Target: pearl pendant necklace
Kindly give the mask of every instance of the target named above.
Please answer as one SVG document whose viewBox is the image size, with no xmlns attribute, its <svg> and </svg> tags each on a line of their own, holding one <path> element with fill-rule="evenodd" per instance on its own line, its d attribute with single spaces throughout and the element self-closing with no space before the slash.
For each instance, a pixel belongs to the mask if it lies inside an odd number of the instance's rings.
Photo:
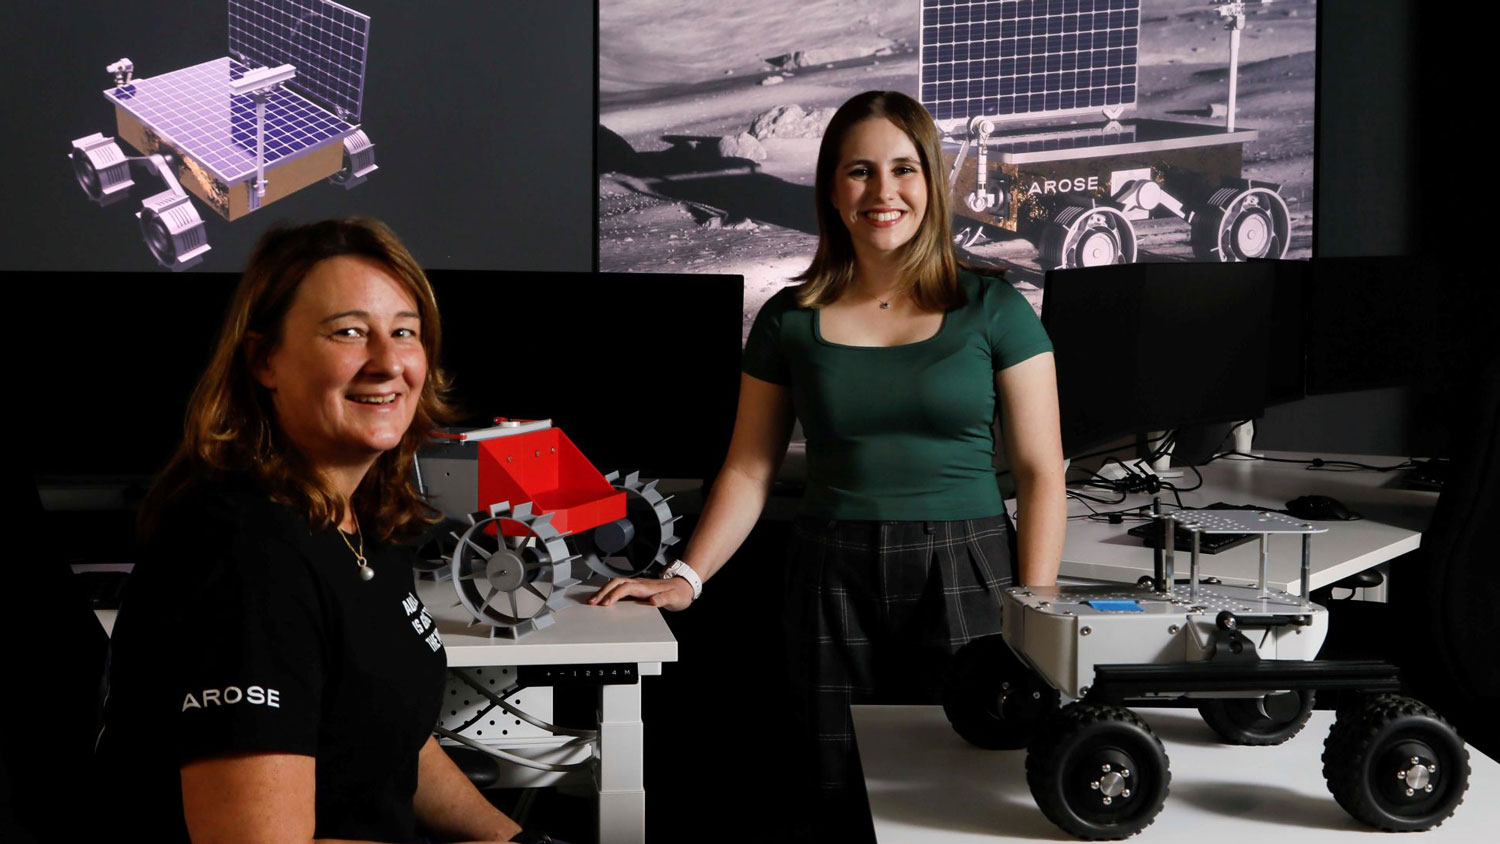
<svg viewBox="0 0 1500 844">
<path fill-rule="evenodd" d="M 355 557 L 359 570 L 359 576 L 362 581 L 369 582 L 374 578 L 374 571 L 368 564 L 367 559 L 363 554 L 363 542 L 362 533 L 355 515 L 355 522 L 356 532 L 359 542 L 358 550 L 350 543 L 342 529 L 337 529 L 339 536 Z"/>
<path fill-rule="evenodd" d="M 879 307 L 883 310 L 888 310 L 890 307 L 890 302 L 887 300 L 883 300 L 876 298 L 879 303 Z"/>
</svg>

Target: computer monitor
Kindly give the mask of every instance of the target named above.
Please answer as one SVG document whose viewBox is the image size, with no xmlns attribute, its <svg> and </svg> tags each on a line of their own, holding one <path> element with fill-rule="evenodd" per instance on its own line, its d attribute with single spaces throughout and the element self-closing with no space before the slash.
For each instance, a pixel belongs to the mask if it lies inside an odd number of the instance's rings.
<svg viewBox="0 0 1500 844">
<path fill-rule="evenodd" d="M 1270 324 L 1275 283 L 1274 267 L 1263 263 L 1145 263 L 1050 271 L 1045 280 L 1042 319 L 1055 348 L 1064 453 L 1072 457 L 1132 434 L 1259 417 L 1265 407 Z"/>
<path fill-rule="evenodd" d="M 1405 256 L 1319 258 L 1313 265 L 1305 292 L 1306 386 L 1308 395 L 1315 395 L 1417 385 L 1431 381 L 1443 369 L 1448 356 L 1446 350 L 1456 339 L 1457 320 L 1465 319 L 1463 314 L 1452 312 L 1446 272 L 1432 262 Z"/>
<path fill-rule="evenodd" d="M 1306 396 L 1305 376 L 1306 343 L 1304 325 L 1306 305 L 1305 300 L 1311 277 L 1316 270 L 1316 262 L 1308 260 L 1275 260 L 1265 262 L 1273 269 L 1274 279 L 1269 329 L 1265 403 L 1269 406 L 1300 400 Z"/>
<path fill-rule="evenodd" d="M 716 473 L 726 455 L 737 405 L 743 319 L 743 277 L 738 275 L 643 273 L 434 271 L 430 274 L 445 318 L 443 365 L 455 379 L 455 398 L 470 425 L 487 425 L 494 416 L 552 419 L 601 472 L 638 470 L 647 477 L 705 479 Z"/>
<path fill-rule="evenodd" d="M 1306 393 L 1316 395 L 1378 390 L 1379 400 L 1395 411 L 1389 420 L 1393 455 L 1446 456 L 1451 448 L 1451 421 L 1471 399 L 1473 379 L 1500 352 L 1491 323 L 1500 306 L 1488 268 L 1478 262 L 1411 256 L 1369 256 L 1316 259 L 1311 266 L 1305 292 Z"/>
<path fill-rule="evenodd" d="M 732 275 L 465 271 L 431 271 L 444 322 L 442 364 L 454 379 L 454 397 L 469 424 L 482 425 L 495 415 L 552 418 L 601 470 L 638 470 L 650 477 L 704 478 L 716 471 L 727 450 L 737 400 L 743 315 L 743 279 Z M 141 492 L 147 479 L 161 470 L 181 439 L 187 401 L 212 352 L 238 274 L 8 272 L 0 276 L 29 303 L 19 325 L 20 389 L 13 416 L 30 431 L 19 462 L 41 480 L 67 486 L 101 481 Z"/>
</svg>

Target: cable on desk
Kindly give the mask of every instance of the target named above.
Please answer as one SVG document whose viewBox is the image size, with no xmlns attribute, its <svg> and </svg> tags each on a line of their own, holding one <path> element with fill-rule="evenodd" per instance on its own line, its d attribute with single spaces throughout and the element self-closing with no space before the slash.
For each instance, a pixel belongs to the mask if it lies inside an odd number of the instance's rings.
<svg viewBox="0 0 1500 844">
<path fill-rule="evenodd" d="M 590 739 L 596 739 L 598 734 L 596 730 L 589 730 L 553 725 L 540 720 L 507 702 L 500 696 L 488 689 L 462 671 L 455 669 L 453 672 L 459 679 L 509 714 L 531 725 L 556 735 L 564 735 Z"/>
<path fill-rule="evenodd" d="M 1116 510 L 1098 511 L 1090 507 L 1091 513 L 1068 516 L 1067 519 L 1085 519 L 1091 521 L 1115 524 L 1122 523 L 1128 519 L 1132 521 L 1149 521 L 1151 517 L 1144 512 L 1149 509 L 1148 505 L 1143 505 Z"/>
<path fill-rule="evenodd" d="M 1089 502 L 1100 504 L 1111 505 L 1122 503 L 1128 497 L 1123 492 L 1119 493 L 1117 498 L 1111 499 L 1106 499 L 1091 495 L 1075 490 L 1066 490 L 1067 497 L 1083 502 L 1087 507 Z M 1095 508 L 1089 507 L 1091 511 Z"/>
<path fill-rule="evenodd" d="M 1090 458 L 1109 455 L 1128 446 L 1117 446 L 1078 456 L 1071 458 L 1073 462 L 1090 459 Z M 1175 432 L 1165 432 L 1161 436 L 1143 441 L 1145 445 L 1158 444 L 1175 436 Z"/>
<path fill-rule="evenodd" d="M 1309 470 L 1340 471 L 1363 471 L 1388 472 L 1411 468 L 1418 465 L 1416 461 L 1409 459 L 1397 464 L 1379 466 L 1343 460 L 1326 460 L 1322 458 L 1300 459 L 1271 457 L 1236 451 L 1229 451 L 1213 455 L 1207 462 L 1229 457 L 1251 460 L 1302 465 Z"/>
<path fill-rule="evenodd" d="M 454 732 L 438 725 L 434 730 L 437 734 L 516 765 L 549 772 L 564 773 L 588 769 L 594 765 L 593 757 L 574 763 L 551 763 L 534 760 L 493 747 Z M 597 740 L 592 738 L 576 738 L 561 745 L 558 749 L 566 750 L 595 744 Z"/>
<path fill-rule="evenodd" d="M 1182 487 L 1162 478 L 1154 472 L 1141 468 L 1148 458 L 1143 458 L 1135 461 L 1134 467 L 1114 457 L 1107 457 L 1104 462 L 1117 464 L 1124 474 L 1119 478 L 1107 478 L 1098 472 L 1083 469 L 1091 473 L 1091 478 L 1080 483 L 1085 486 L 1106 489 L 1121 495 L 1135 493 L 1155 494 L 1162 489 L 1172 493 L 1178 507 L 1184 507 L 1180 493 L 1197 490 L 1203 486 L 1203 477 L 1196 467 L 1186 467 L 1194 473 L 1197 478 L 1196 486 Z M 1120 502 L 1089 499 L 1099 503 L 1113 504 Z M 1082 494 L 1069 491 L 1081 500 Z"/>
</svg>

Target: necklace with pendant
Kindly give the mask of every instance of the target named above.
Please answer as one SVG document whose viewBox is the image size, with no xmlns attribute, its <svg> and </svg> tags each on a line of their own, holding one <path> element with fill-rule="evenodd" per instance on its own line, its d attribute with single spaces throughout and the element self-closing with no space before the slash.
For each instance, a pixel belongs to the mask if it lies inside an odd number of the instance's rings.
<svg viewBox="0 0 1500 844">
<path fill-rule="evenodd" d="M 864 293 L 879 304 L 879 308 L 883 310 L 889 310 L 895 297 L 893 296 L 889 299 L 884 299 L 869 293 Z"/>
<path fill-rule="evenodd" d="M 342 529 L 338 529 L 338 534 L 355 558 L 359 569 L 359 576 L 361 580 L 367 582 L 373 579 L 374 571 L 368 564 L 367 559 L 363 553 L 363 542 L 362 533 L 356 516 L 354 516 L 355 525 L 359 546 L 357 550 L 354 545 L 350 543 L 346 535 Z"/>
</svg>

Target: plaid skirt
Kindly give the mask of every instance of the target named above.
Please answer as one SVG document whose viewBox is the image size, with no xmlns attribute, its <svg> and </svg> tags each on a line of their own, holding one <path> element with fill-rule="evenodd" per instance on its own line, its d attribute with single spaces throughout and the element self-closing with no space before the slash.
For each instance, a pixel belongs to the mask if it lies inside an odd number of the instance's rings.
<svg viewBox="0 0 1500 844">
<path fill-rule="evenodd" d="M 795 520 L 787 578 L 785 631 L 794 720 L 800 728 L 808 786 L 837 801 L 839 791 L 864 796 L 848 706 L 854 703 L 939 703 L 943 673 L 953 653 L 970 640 L 1001 631 L 1001 591 L 1013 581 L 1008 520 L 998 516 L 960 521 L 844 522 L 804 517 Z"/>
</svg>

